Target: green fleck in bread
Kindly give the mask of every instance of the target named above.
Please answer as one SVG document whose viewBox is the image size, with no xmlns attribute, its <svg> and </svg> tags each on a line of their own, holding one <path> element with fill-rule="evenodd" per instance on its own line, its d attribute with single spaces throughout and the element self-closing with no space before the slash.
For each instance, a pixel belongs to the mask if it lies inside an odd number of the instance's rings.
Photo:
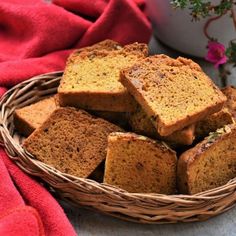
<svg viewBox="0 0 236 236">
<path fill-rule="evenodd" d="M 119 187 L 129 192 L 144 193 L 152 193 L 173 194 L 176 190 L 176 170 L 177 160 L 175 152 L 169 148 L 164 143 L 155 141 L 146 137 L 134 134 L 135 133 L 123 133 L 117 132 L 109 135 L 107 155 L 105 165 L 104 183 L 105 183 Z"/>
<path fill-rule="evenodd" d="M 198 140 L 203 138 L 209 135 L 210 132 L 213 132 L 220 128 L 221 128 L 225 125 L 234 123 L 234 119 L 233 119 L 232 115 L 227 108 L 223 108 L 222 110 L 218 112 L 208 116 L 205 119 L 198 122 L 197 121 L 195 133 L 196 137 Z"/>
<path fill-rule="evenodd" d="M 120 81 L 129 91 L 135 98 L 150 118 L 157 129 L 159 134 L 163 136 L 167 136 L 176 131 L 193 124 L 211 114 L 221 110 L 226 100 L 226 98 L 213 82 L 210 79 L 201 69 L 198 64 L 195 63 L 191 60 L 180 57 L 176 59 L 173 59 L 164 55 L 155 55 L 144 59 L 132 66 L 121 71 Z"/>
<path fill-rule="evenodd" d="M 175 132 L 168 136 L 162 136 L 159 134 L 149 118 L 147 116 L 140 106 L 139 106 L 136 111 L 128 114 L 128 120 L 131 127 L 133 131 L 139 134 L 148 136 L 155 139 L 159 139 L 167 142 L 170 146 L 175 147 L 186 145 L 190 145 L 192 144 L 195 137 L 195 125 L 191 125 L 179 131 L 175 131 Z"/>
<path fill-rule="evenodd" d="M 101 50 L 83 51 L 76 56 L 70 57 L 58 89 L 60 106 L 72 106 L 90 110 L 124 112 L 135 110 L 135 102 L 133 98 L 119 81 L 119 71 L 128 65 L 131 65 L 135 62 L 147 56 L 148 50 L 146 44 L 141 44 L 135 43 L 133 44 L 127 45 L 117 50 Z"/>
<path fill-rule="evenodd" d="M 39 127 L 52 113 L 54 111 L 59 107 L 57 95 L 54 96 L 49 98 L 44 99 L 40 101 L 25 107 L 16 110 L 14 114 L 14 124 L 17 131 L 23 135 L 26 136 L 30 135 L 33 131 Z"/>
<path fill-rule="evenodd" d="M 223 89 L 222 90 L 222 91 L 225 95 L 227 98 L 227 100 L 225 104 L 225 108 L 226 106 L 232 114 L 235 120 L 236 116 L 236 88 L 233 86 L 229 86 Z"/>
<path fill-rule="evenodd" d="M 35 158 L 45 163 L 54 167 L 60 171 L 66 173 L 80 177 L 88 177 L 105 158 L 106 156 L 107 138 L 110 133 L 116 131 L 122 131 L 122 129 L 100 118 L 93 117 L 83 110 L 76 110 L 72 108 L 57 108 L 43 124 L 41 127 L 36 130 L 27 138 L 23 144 L 25 149 L 35 156 Z"/>
<path fill-rule="evenodd" d="M 178 164 L 177 177 L 178 175 L 178 185 L 180 193 L 195 194 L 203 191 L 212 189 L 220 186 L 226 184 L 230 180 L 236 176 L 236 129 L 235 125 L 229 125 L 222 128 L 211 134 L 201 142 L 194 147 L 195 148 L 190 149 L 182 154 L 179 159 Z"/>
</svg>

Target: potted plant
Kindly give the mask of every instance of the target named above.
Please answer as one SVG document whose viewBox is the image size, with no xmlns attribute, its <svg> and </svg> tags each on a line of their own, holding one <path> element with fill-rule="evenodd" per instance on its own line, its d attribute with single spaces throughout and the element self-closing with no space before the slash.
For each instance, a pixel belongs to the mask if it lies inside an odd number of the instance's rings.
<svg viewBox="0 0 236 236">
<path fill-rule="evenodd" d="M 226 83 L 227 74 L 230 73 L 226 63 L 236 65 L 236 0 L 214 0 L 210 1 L 206 0 L 174 0 L 170 1 L 166 0 L 147 0 L 147 12 L 153 24 L 154 29 L 154 33 L 160 41 L 172 48 L 186 54 L 199 57 L 203 57 L 210 62 L 214 64 L 215 67 L 219 69 L 223 85 L 227 84 Z"/>
</svg>

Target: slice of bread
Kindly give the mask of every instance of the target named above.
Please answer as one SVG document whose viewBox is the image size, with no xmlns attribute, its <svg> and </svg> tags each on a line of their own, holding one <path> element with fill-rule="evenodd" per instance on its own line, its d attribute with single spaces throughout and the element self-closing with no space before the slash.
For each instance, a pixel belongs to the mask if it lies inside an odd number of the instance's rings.
<svg viewBox="0 0 236 236">
<path fill-rule="evenodd" d="M 105 158 L 106 156 L 107 138 L 110 133 L 116 131 L 122 131 L 121 128 L 102 119 L 94 117 L 82 110 L 77 110 L 73 108 L 59 108 L 54 111 L 48 119 L 24 141 L 23 145 L 25 149 L 35 156 L 35 158 L 45 163 L 54 167 L 62 172 L 80 177 L 88 177 Z"/>
<path fill-rule="evenodd" d="M 227 87 L 222 89 L 223 94 L 224 93 L 227 98 L 227 100 L 225 104 L 225 108 L 226 106 L 232 114 L 235 120 L 236 116 L 236 88 L 233 86 L 229 86 Z"/>
<path fill-rule="evenodd" d="M 105 165 L 104 183 L 105 183 L 119 187 L 129 192 L 144 193 L 154 193 L 173 194 L 176 190 L 176 168 L 177 162 L 176 153 L 163 143 L 155 141 L 146 137 L 134 134 L 135 133 L 123 133 L 117 132 L 109 135 L 108 140 L 108 147 Z"/>
<path fill-rule="evenodd" d="M 30 135 L 33 131 L 42 125 L 42 124 L 52 113 L 54 111 L 59 107 L 57 95 L 56 95 L 49 98 L 44 99 L 40 101 L 25 107 L 16 110 L 14 114 L 14 124 L 17 131 L 21 134 L 25 136 L 26 136 Z"/>
<path fill-rule="evenodd" d="M 228 124 L 233 124 L 234 122 L 233 116 L 232 115 L 227 108 L 223 108 L 222 110 L 218 112 L 208 116 L 205 119 L 198 122 L 197 121 L 195 133 L 197 141 L 198 140 L 204 138 L 209 135 L 210 132 L 213 132 L 222 127 Z"/>
<path fill-rule="evenodd" d="M 139 106 L 135 112 L 130 113 L 127 115 L 129 123 L 132 129 L 132 131 L 142 135 L 146 135 L 147 136 L 155 139 L 159 139 L 165 141 L 172 147 L 177 147 L 185 145 L 190 145 L 192 144 L 195 137 L 195 125 L 191 125 L 179 131 L 175 131 L 175 132 L 168 136 L 162 136 L 159 134 L 149 118 L 147 116 L 140 106 Z"/>
<path fill-rule="evenodd" d="M 174 132 L 205 118 L 207 116 L 220 110 L 223 106 L 226 100 L 226 98 L 213 82 L 210 79 L 201 69 L 198 64 L 195 63 L 191 60 L 180 57 L 176 59 L 173 59 L 164 55 L 155 55 L 141 60 L 133 66 L 121 71 L 120 81 L 129 91 L 135 98 L 150 118 L 157 129 L 159 134 L 163 136 L 167 136 Z"/>
<path fill-rule="evenodd" d="M 80 53 L 76 56 L 71 57 L 67 65 L 58 89 L 60 106 L 72 106 L 90 110 L 124 112 L 131 111 L 135 109 L 136 102 L 133 98 L 119 81 L 119 71 L 128 65 L 131 65 L 142 58 L 146 57 L 148 53 L 148 49 L 146 44 L 133 43 L 133 44 L 124 46 L 123 48 L 116 50 L 99 50 L 85 51 Z"/>
<path fill-rule="evenodd" d="M 183 153 L 180 157 L 178 163 L 178 169 L 177 173 L 178 183 L 180 193 L 195 194 L 200 192 L 218 187 L 225 184 L 230 180 L 236 176 L 236 125 L 229 125 L 212 133 L 204 140 L 198 144 L 193 148 Z"/>
</svg>

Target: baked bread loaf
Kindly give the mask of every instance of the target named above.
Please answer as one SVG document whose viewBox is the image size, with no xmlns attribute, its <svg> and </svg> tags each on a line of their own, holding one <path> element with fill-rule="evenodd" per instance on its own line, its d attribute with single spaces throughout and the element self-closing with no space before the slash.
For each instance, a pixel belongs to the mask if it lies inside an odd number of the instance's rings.
<svg viewBox="0 0 236 236">
<path fill-rule="evenodd" d="M 129 124 L 131 127 L 133 132 L 150 137 L 155 139 L 159 139 L 165 141 L 172 147 L 177 147 L 185 145 L 190 145 L 192 144 L 195 137 L 195 125 L 191 125 L 179 131 L 175 131 L 175 132 L 168 136 L 162 136 L 159 134 L 149 118 L 147 116 L 140 106 L 138 106 L 137 110 L 134 112 L 130 113 L 129 112 L 127 116 L 128 118 Z"/>
<path fill-rule="evenodd" d="M 235 125 L 229 125 L 222 128 L 211 134 L 201 142 L 194 147 L 195 148 L 190 149 L 182 154 L 179 159 L 178 164 L 177 176 L 180 193 L 195 194 L 200 192 L 218 187 L 225 184 L 230 180 L 236 176 L 236 129 Z"/>
<path fill-rule="evenodd" d="M 66 66 L 60 85 L 58 89 L 60 105 L 63 106 L 73 106 L 89 110 L 124 112 L 135 110 L 135 105 L 136 103 L 133 98 L 119 81 L 119 71 L 128 65 L 132 65 L 136 61 L 147 56 L 148 52 L 147 45 L 135 43 L 133 44 L 124 46 L 124 47 L 118 50 L 102 50 L 84 51 L 75 56 L 71 57 Z"/>
<path fill-rule="evenodd" d="M 120 81 L 129 91 L 135 98 L 142 107 L 155 126 L 159 134 L 163 136 L 167 136 L 178 130 L 180 130 L 202 119 L 211 114 L 221 110 L 226 100 L 226 98 L 218 88 L 201 69 L 200 66 L 191 60 L 180 57 L 176 59 L 173 59 L 164 55 L 156 55 L 140 60 L 134 65 L 121 71 Z"/>
<path fill-rule="evenodd" d="M 105 158 L 106 156 L 107 138 L 110 133 L 116 131 L 122 131 L 121 128 L 102 119 L 94 117 L 82 110 L 78 110 L 71 108 L 57 108 L 47 120 L 24 141 L 23 145 L 25 149 L 35 156 L 35 158 L 45 163 L 54 167 L 62 172 L 80 177 L 88 177 Z"/>
<path fill-rule="evenodd" d="M 227 100 L 225 104 L 225 108 L 226 106 L 232 114 L 235 120 L 236 116 L 236 88 L 233 86 L 229 86 L 227 87 L 222 89 L 223 94 L 224 93 L 227 98 Z"/>
<path fill-rule="evenodd" d="M 57 95 L 50 97 L 25 107 L 16 110 L 14 114 L 14 124 L 17 131 L 23 135 L 26 136 L 30 135 L 37 128 L 42 125 L 42 124 L 52 113 L 54 111 L 59 107 Z"/>
<path fill-rule="evenodd" d="M 196 137 L 198 140 L 204 138 L 209 135 L 210 132 L 213 132 L 222 127 L 228 124 L 233 124 L 234 122 L 233 116 L 232 115 L 227 108 L 223 108 L 222 110 L 218 112 L 208 116 L 205 119 L 198 122 L 197 121 L 195 132 Z"/>
<path fill-rule="evenodd" d="M 117 132 L 115 133 L 111 133 L 108 138 L 108 147 L 105 165 L 104 183 L 110 184 L 121 188 L 129 192 L 144 193 L 154 193 L 173 194 L 176 190 L 176 168 L 177 162 L 176 153 L 163 143 L 132 133 L 123 133 Z"/>
</svg>

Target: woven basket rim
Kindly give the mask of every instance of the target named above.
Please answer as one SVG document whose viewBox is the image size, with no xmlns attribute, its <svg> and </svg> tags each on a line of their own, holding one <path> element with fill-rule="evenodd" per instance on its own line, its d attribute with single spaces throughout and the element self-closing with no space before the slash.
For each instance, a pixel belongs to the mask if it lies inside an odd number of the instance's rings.
<svg viewBox="0 0 236 236">
<path fill-rule="evenodd" d="M 37 85 L 37 83 L 42 84 L 51 83 L 55 81 L 59 81 L 63 71 L 56 71 L 32 77 L 32 78 L 14 86 L 3 95 L 0 100 L 1 113 L 0 120 L 0 133 L 2 137 L 2 141 L 1 143 L 10 157 L 18 166 L 29 174 L 38 176 L 42 178 L 42 173 L 51 177 L 51 179 L 55 178 L 63 183 L 70 183 L 84 185 L 89 189 L 91 187 L 96 193 L 105 194 L 112 197 L 112 196 L 116 195 L 123 199 L 127 199 L 144 203 L 147 201 L 157 201 L 161 203 L 174 203 L 190 205 L 199 204 L 199 202 L 216 201 L 227 197 L 229 194 L 236 193 L 236 178 L 232 179 L 226 184 L 216 188 L 192 195 L 180 194 L 169 195 L 153 193 L 130 193 L 117 187 L 103 183 L 99 183 L 90 179 L 78 177 L 63 173 L 48 165 L 37 160 L 18 143 L 13 136 L 14 132 L 14 127 L 11 131 L 12 123 L 8 120 L 12 115 L 16 107 L 15 103 L 26 95 L 26 101 L 29 93 L 27 89 Z M 42 89 L 42 94 L 34 95 L 35 99 L 40 98 L 55 90 L 54 86 L 53 88 L 43 91 Z M 234 196 L 234 203 L 230 207 L 234 205 L 236 200 L 236 196 Z M 32 169 L 28 169 L 29 165 Z M 35 92 L 38 92 L 37 88 Z M 222 209 L 223 212 L 226 209 Z M 43 93 L 47 91 L 47 93 Z"/>
</svg>

